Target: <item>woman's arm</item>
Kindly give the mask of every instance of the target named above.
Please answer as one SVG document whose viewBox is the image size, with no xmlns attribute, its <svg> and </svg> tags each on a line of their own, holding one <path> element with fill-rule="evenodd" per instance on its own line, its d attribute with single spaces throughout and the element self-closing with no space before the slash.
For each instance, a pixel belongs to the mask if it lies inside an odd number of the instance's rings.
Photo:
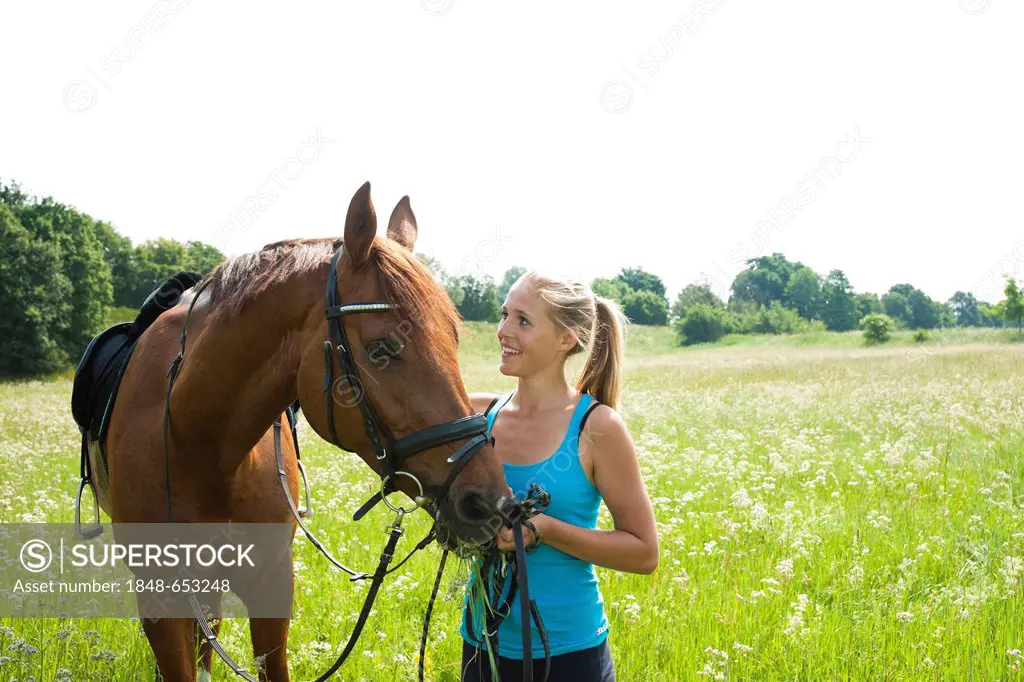
<svg viewBox="0 0 1024 682">
<path fill-rule="evenodd" d="M 613 409 L 601 405 L 590 416 L 580 440 L 580 448 L 585 447 L 593 462 L 594 482 L 613 517 L 614 530 L 589 529 L 570 524 L 545 514 L 538 514 L 533 520 L 542 537 L 544 543 L 587 562 L 620 571 L 648 574 L 653 573 L 659 562 L 659 546 L 653 508 L 640 473 L 634 444 L 621 416 Z M 511 530 L 503 528 L 498 537 L 498 547 L 505 551 L 513 550 Z M 525 529 L 528 543 L 533 533 Z"/>
</svg>

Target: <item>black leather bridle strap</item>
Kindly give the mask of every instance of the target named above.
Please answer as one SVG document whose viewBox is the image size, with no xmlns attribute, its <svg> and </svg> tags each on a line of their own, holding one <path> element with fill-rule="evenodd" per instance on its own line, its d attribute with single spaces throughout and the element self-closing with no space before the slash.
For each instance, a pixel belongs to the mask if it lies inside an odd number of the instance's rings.
<svg viewBox="0 0 1024 682">
<path fill-rule="evenodd" d="M 453 421 L 428 427 L 403 437 L 393 443 L 391 453 L 395 459 L 395 464 L 400 464 L 405 458 L 426 450 L 458 440 L 486 432 L 487 426 L 487 418 L 481 414 L 473 414 Z"/>
<path fill-rule="evenodd" d="M 445 481 L 435 496 L 438 500 L 445 496 L 459 474 L 472 458 L 476 451 L 489 441 L 487 434 L 477 434 L 458 449 L 447 460 L 453 465 Z M 386 490 L 382 492 L 379 491 L 369 498 L 353 515 L 353 520 L 359 520 L 383 499 L 383 495 L 391 490 Z M 481 415 L 472 415 L 476 417 Z"/>
<path fill-rule="evenodd" d="M 340 668 L 351 653 L 363 629 L 383 580 L 388 573 L 387 569 L 393 557 L 398 540 L 404 532 L 401 526 L 402 512 L 391 526 L 391 530 L 388 542 L 381 556 L 362 609 L 353 630 L 345 647 L 335 662 L 330 668 L 317 678 L 315 682 L 323 682 L 332 676 Z"/>
<path fill-rule="evenodd" d="M 522 527 L 520 523 L 512 523 L 512 530 L 515 547 L 516 560 L 520 570 L 517 571 L 517 580 L 519 591 L 519 597 L 521 613 L 523 656 L 523 682 L 532 682 L 533 678 L 532 648 L 531 643 L 532 634 L 530 625 L 531 615 L 526 564 L 525 548 Z"/>
</svg>

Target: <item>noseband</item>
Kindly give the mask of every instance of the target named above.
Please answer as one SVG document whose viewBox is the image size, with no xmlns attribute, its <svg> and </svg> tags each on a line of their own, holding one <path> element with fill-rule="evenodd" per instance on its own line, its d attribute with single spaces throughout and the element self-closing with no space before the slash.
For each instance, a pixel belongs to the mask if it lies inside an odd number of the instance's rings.
<svg viewBox="0 0 1024 682">
<path fill-rule="evenodd" d="M 414 506 L 404 511 L 409 512 L 417 508 L 443 499 L 457 476 L 484 444 L 488 442 L 486 417 L 479 413 L 429 427 L 396 439 L 380 418 L 367 393 L 363 390 L 356 401 L 364 423 L 364 429 L 372 444 L 381 475 L 381 489 L 357 510 L 353 519 L 358 520 L 382 500 L 395 512 L 399 509 L 387 501 L 388 493 L 395 491 L 396 477 L 403 476 L 415 483 L 418 493 L 414 498 Z M 359 368 L 342 321 L 343 316 L 359 313 L 373 313 L 394 310 L 393 304 L 380 302 L 342 304 L 339 299 L 337 269 L 343 247 L 339 247 L 331 258 L 326 287 L 326 313 L 328 336 L 324 343 L 325 376 L 324 385 L 326 416 L 332 443 L 343 449 L 353 451 L 342 444 L 336 429 L 334 417 L 334 357 L 343 371 L 341 378 L 362 387 Z M 422 484 L 412 473 L 399 469 L 404 461 L 417 453 L 466 439 L 465 443 L 447 459 L 452 467 L 445 481 L 432 496 L 427 496 Z"/>
</svg>

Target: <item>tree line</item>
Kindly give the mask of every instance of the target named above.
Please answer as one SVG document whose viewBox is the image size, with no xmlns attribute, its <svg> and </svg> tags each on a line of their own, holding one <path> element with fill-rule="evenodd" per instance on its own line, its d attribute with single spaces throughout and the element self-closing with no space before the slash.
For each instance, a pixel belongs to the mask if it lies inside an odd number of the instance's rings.
<svg viewBox="0 0 1024 682">
<path fill-rule="evenodd" d="M 673 325 L 682 344 L 713 342 L 725 334 L 788 333 L 866 329 L 865 318 L 872 318 L 871 329 L 932 329 L 942 327 L 1000 327 L 1013 322 L 1020 328 L 1024 311 L 1020 285 L 1010 277 L 1006 282 L 1005 299 L 994 305 L 977 299 L 973 293 L 958 290 L 947 302 L 937 301 L 909 283 L 893 284 L 886 293 L 856 292 L 843 271 L 835 268 L 823 276 L 799 261 L 790 261 L 781 253 L 749 259 L 729 287 L 728 300 L 723 300 L 708 283 L 688 284 L 670 305 L 662 278 L 639 267 L 622 268 L 616 276 L 595 278 L 590 285 L 596 294 L 617 300 L 631 322 L 644 325 Z M 507 270 L 499 284 L 487 275 L 450 276 L 436 259 L 420 256 L 445 285 L 463 317 L 468 320 L 497 321 L 504 296 L 525 269 L 517 266 Z"/>
<path fill-rule="evenodd" d="M 162 238 L 135 245 L 108 223 L 93 218 L 50 197 L 40 198 L 25 194 L 17 183 L 0 184 L 0 248 L 0 336 L 5 342 L 0 358 L 0 376 L 30 376 L 64 369 L 79 359 L 90 339 L 107 325 L 109 311 L 115 306 L 138 308 L 155 287 L 176 271 L 189 270 L 205 274 L 225 258 L 215 247 L 196 241 L 183 243 Z"/>
<path fill-rule="evenodd" d="M 47 197 L 41 199 L 24 193 L 17 183 L 0 184 L 0 336 L 4 341 L 0 362 L 0 376 L 29 376 L 64 369 L 79 358 L 89 340 L 108 324 L 108 312 L 114 307 L 138 308 L 155 287 L 179 270 L 207 273 L 225 258 L 215 247 L 198 241 L 181 242 L 164 238 L 134 244 L 111 225 Z M 1005 299 L 994 305 L 978 300 L 971 292 L 958 291 L 946 302 L 935 301 L 909 283 L 894 284 L 884 295 L 854 291 L 845 274 L 836 268 L 823 277 L 799 261 L 790 261 L 781 253 L 751 259 L 731 284 L 727 301 L 719 297 L 708 283 L 687 285 L 670 305 L 662 278 L 639 267 L 623 267 L 615 277 L 598 277 L 590 284 L 596 294 L 617 300 L 633 324 L 674 326 L 681 344 L 711 342 L 728 333 L 790 333 L 819 330 L 846 331 L 861 327 L 879 339 L 889 329 L 970 326 L 1000 327 L 1015 322 L 1019 330 L 1024 311 L 1020 286 L 1011 278 L 1007 280 Z M 506 292 L 527 269 L 517 266 L 508 269 L 497 283 L 490 275 L 449 272 L 439 260 L 419 253 L 418 257 L 443 285 L 464 320 L 497 322 Z"/>
</svg>

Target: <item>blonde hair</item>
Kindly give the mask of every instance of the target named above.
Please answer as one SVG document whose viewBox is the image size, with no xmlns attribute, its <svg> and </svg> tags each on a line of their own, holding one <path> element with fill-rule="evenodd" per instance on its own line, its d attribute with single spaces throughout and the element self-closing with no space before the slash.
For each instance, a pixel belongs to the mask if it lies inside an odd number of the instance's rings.
<svg viewBox="0 0 1024 682">
<path fill-rule="evenodd" d="M 615 300 L 595 295 L 589 286 L 568 277 L 553 275 L 531 270 L 520 277 L 529 289 L 547 303 L 549 314 L 556 325 L 575 334 L 578 343 L 568 351 L 567 356 L 586 352 L 586 361 L 575 387 L 579 392 L 590 394 L 599 401 L 613 408 L 617 408 L 621 387 L 621 376 L 624 347 L 624 330 L 628 321 Z"/>
</svg>

